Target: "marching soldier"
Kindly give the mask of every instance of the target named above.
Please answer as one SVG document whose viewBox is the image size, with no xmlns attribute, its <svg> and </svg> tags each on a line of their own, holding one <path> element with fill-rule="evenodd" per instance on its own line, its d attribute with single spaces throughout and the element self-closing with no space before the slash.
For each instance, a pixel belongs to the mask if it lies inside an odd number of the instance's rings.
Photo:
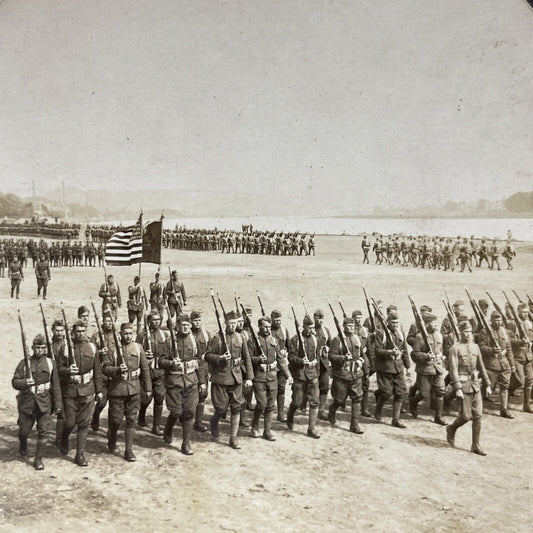
<svg viewBox="0 0 533 533">
<path fill-rule="evenodd" d="M 318 417 L 322 420 L 328 420 L 328 413 L 326 408 L 327 404 L 327 398 L 329 390 L 329 378 L 331 370 L 331 364 L 328 356 L 331 340 L 331 335 L 327 327 L 323 325 L 324 319 L 324 314 L 321 309 L 317 309 L 314 313 L 313 317 L 315 326 L 316 338 L 318 342 L 319 366 L 319 408 Z"/>
<path fill-rule="evenodd" d="M 362 382 L 362 386 L 363 394 L 361 404 L 361 415 L 365 417 L 371 417 L 371 413 L 368 409 L 368 400 L 370 380 L 370 376 L 375 373 L 374 357 L 370 354 L 373 350 L 372 346 L 373 342 L 372 340 L 373 336 L 366 327 L 362 325 L 363 319 L 363 313 L 359 310 L 352 311 L 352 317 L 355 323 L 354 333 L 359 337 L 361 346 L 361 352 L 367 364 L 367 371 L 363 373 Z"/>
<path fill-rule="evenodd" d="M 51 416 L 54 411 L 60 415 L 62 410 L 61 393 L 56 364 L 52 359 L 46 357 L 47 351 L 46 341 L 43 334 L 39 334 L 34 338 L 32 346 L 34 352 L 29 361 L 30 377 L 26 373 L 26 364 L 24 359 L 20 361 L 16 368 L 12 381 L 12 387 L 20 392 L 17 396 L 19 439 L 19 452 L 22 457 L 28 456 L 27 441 L 28 437 L 35 423 L 37 423 L 38 440 L 33 465 L 36 470 L 44 469 L 42 458 L 47 441 L 47 436 L 51 421 Z"/>
<path fill-rule="evenodd" d="M 364 236 L 361 245 L 362 250 L 364 255 L 363 260 L 363 264 L 369 264 L 369 259 L 368 255 L 370 250 L 370 243 L 367 238 L 368 237 Z"/>
<path fill-rule="evenodd" d="M 72 355 L 64 354 L 58 361 L 58 368 L 61 384 L 64 412 L 64 422 L 60 445 L 60 450 L 63 455 L 67 455 L 69 451 L 69 437 L 72 430 L 77 424 L 77 448 L 74 462 L 79 466 L 83 467 L 88 465 L 85 453 L 89 426 L 93 414 L 95 393 L 99 402 L 102 398 L 102 381 L 101 370 L 96 351 L 96 346 L 85 338 L 86 325 L 79 319 L 73 326 L 72 335 L 73 346 Z"/>
<path fill-rule="evenodd" d="M 240 409 L 245 400 L 243 396 L 243 378 L 245 388 L 252 387 L 253 371 L 247 344 L 243 336 L 236 331 L 237 323 L 237 315 L 233 310 L 225 315 L 226 326 L 225 337 L 227 344 L 227 351 L 219 332 L 211 338 L 205 358 L 209 365 L 211 376 L 211 392 L 212 400 L 215 411 L 210 420 L 211 433 L 216 440 L 219 436 L 219 418 L 225 418 L 229 406 L 231 413 L 231 425 L 229 445 L 236 450 L 241 448 L 237 438 L 240 419 Z M 244 377 L 241 365 L 241 360 L 244 360 Z"/>
<path fill-rule="evenodd" d="M 151 396 L 152 390 L 148 364 L 142 347 L 133 341 L 133 326 L 128 323 L 122 323 L 121 330 L 120 356 L 117 352 L 117 347 L 107 353 L 104 360 L 103 373 L 110 378 L 108 382 L 108 394 L 110 406 L 110 413 L 108 439 L 108 447 L 113 453 L 116 449 L 117 433 L 123 418 L 126 417 L 125 440 L 126 447 L 124 456 L 126 460 L 131 462 L 136 460 L 133 448 L 135 429 L 140 403 L 141 382 L 148 398 Z"/>
<path fill-rule="evenodd" d="M 8 276 L 11 281 L 11 299 L 16 293 L 16 298 L 19 299 L 21 281 L 24 280 L 24 276 L 23 272 L 22 265 L 18 259 L 18 255 L 14 255 L 12 262 L 9 263 L 8 272 Z"/>
<path fill-rule="evenodd" d="M 128 316 L 128 320 L 132 325 L 137 321 L 137 331 L 141 330 L 141 324 L 144 306 L 142 298 L 142 289 L 140 285 L 140 277 L 135 275 L 133 286 L 129 285 L 128 290 L 129 298 L 127 302 Z"/>
<path fill-rule="evenodd" d="M 459 413 L 455 421 L 446 427 L 447 441 L 453 448 L 455 444 L 455 433 L 459 427 L 472 420 L 472 443 L 471 452 L 483 456 L 487 454 L 480 446 L 481 419 L 483 410 L 481 388 L 479 377 L 480 376 L 486 388 L 486 393 L 491 394 L 490 381 L 485 368 L 478 345 L 473 342 L 472 325 L 467 321 L 459 322 L 460 341 L 452 346 L 449 353 L 449 367 L 452 384 L 456 395 L 461 401 Z"/>
<path fill-rule="evenodd" d="M 365 361 L 360 339 L 355 333 L 355 320 L 351 317 L 345 317 L 343 322 L 344 336 L 346 343 L 346 349 L 340 336 L 336 336 L 332 341 L 329 356 L 331 362 L 333 380 L 331 390 L 333 400 L 329 408 L 328 419 L 331 425 L 335 425 L 336 421 L 335 415 L 338 408 L 346 404 L 346 401 L 349 395 L 351 402 L 351 415 L 350 432 L 358 434 L 364 434 L 359 425 L 359 419 L 361 412 L 361 403 L 363 395 L 363 375 L 368 373 L 368 365 Z"/>
<path fill-rule="evenodd" d="M 41 295 L 41 290 L 42 288 L 43 297 L 46 301 L 47 295 L 47 290 L 48 282 L 51 278 L 50 268 L 49 263 L 46 259 L 45 253 L 40 254 L 40 260 L 36 263 L 35 267 L 35 271 L 37 283 L 37 296 L 40 297 Z"/>
<path fill-rule="evenodd" d="M 114 275 L 109 274 L 105 283 L 100 287 L 99 295 L 102 299 L 102 316 L 107 310 L 109 308 L 115 321 L 118 319 L 118 310 L 122 305 L 119 285 L 114 282 Z"/>
<path fill-rule="evenodd" d="M 156 272 L 154 281 L 150 283 L 150 296 L 149 300 L 152 308 L 157 310 L 160 316 L 163 316 L 165 307 L 165 285 L 159 281 L 160 273 Z"/>
<path fill-rule="evenodd" d="M 182 312 L 182 308 L 187 305 L 187 300 L 186 293 L 183 282 L 179 281 L 177 270 L 172 270 L 170 278 L 166 286 L 166 291 L 167 301 L 171 317 L 174 317 L 177 313 L 178 315 Z"/>
<path fill-rule="evenodd" d="M 211 336 L 210 332 L 205 329 L 202 325 L 202 317 L 200 311 L 193 311 L 190 316 L 192 325 L 190 330 L 195 338 L 198 350 L 199 372 L 206 376 L 208 375 L 208 365 L 205 360 L 205 356 Z M 199 397 L 195 415 L 193 429 L 199 432 L 206 432 L 208 428 L 204 425 L 202 421 L 204 413 L 205 403 L 207 396 L 207 379 L 203 388 L 199 383 Z"/>
<path fill-rule="evenodd" d="M 282 326 L 282 313 L 276 309 L 271 312 L 271 334 L 276 341 L 278 345 L 281 355 L 287 359 L 290 337 L 287 329 Z M 285 395 L 287 379 L 281 367 L 278 369 L 277 378 L 278 387 L 276 400 L 277 406 L 277 420 L 281 422 L 286 422 L 285 409 Z M 288 365 L 288 360 L 284 363 Z"/>
</svg>

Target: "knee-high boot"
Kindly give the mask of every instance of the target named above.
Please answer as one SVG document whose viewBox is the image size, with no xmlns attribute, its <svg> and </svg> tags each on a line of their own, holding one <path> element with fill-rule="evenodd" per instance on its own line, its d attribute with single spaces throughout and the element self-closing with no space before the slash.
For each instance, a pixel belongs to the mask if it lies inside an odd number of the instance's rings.
<svg viewBox="0 0 533 533">
<path fill-rule="evenodd" d="M 169 413 L 165 426 L 163 434 L 163 438 L 165 443 L 170 444 L 172 443 L 172 434 L 173 428 L 178 419 L 178 415 L 174 413 Z"/>
<path fill-rule="evenodd" d="M 42 470 L 44 469 L 44 465 L 42 461 L 43 452 L 46 445 L 46 439 L 40 438 L 39 437 L 37 444 L 34 461 L 33 465 L 36 470 Z"/>
<path fill-rule="evenodd" d="M 443 417 L 443 408 L 444 400 L 442 397 L 438 397 L 436 398 L 435 399 L 435 409 L 434 422 L 440 425 L 446 425 L 446 423 Z"/>
<path fill-rule="evenodd" d="M 324 392 L 321 391 L 319 395 L 319 405 L 318 418 L 322 420 L 328 420 L 328 414 L 326 410 L 327 402 L 327 392 L 328 391 Z"/>
<path fill-rule="evenodd" d="M 472 425 L 472 444 L 471 451 L 476 454 L 483 456 L 487 455 L 485 451 L 481 448 L 479 443 L 480 439 L 481 425 L 481 419 L 473 420 Z"/>
<path fill-rule="evenodd" d="M 393 404 L 393 413 L 392 426 L 395 427 L 403 429 L 407 427 L 401 422 L 400 417 L 401 410 L 402 404 L 402 399 L 400 398 L 398 399 L 394 399 Z"/>
<path fill-rule="evenodd" d="M 451 447 L 455 447 L 455 436 L 457 429 L 467 422 L 460 416 L 458 416 L 453 423 L 449 424 L 446 428 L 447 440 Z"/>
<path fill-rule="evenodd" d="M 308 436 L 317 439 L 321 436 L 317 433 L 316 428 L 316 422 L 318 414 L 318 407 L 310 407 L 309 410 L 309 419 L 307 433 Z"/>
<path fill-rule="evenodd" d="M 162 435 L 161 426 L 160 428 L 161 423 L 161 419 L 163 410 L 163 405 L 161 404 L 155 404 L 154 402 L 153 415 L 153 420 L 152 433 L 155 435 L 160 436 Z"/>
<path fill-rule="evenodd" d="M 135 428 L 126 426 L 125 431 L 125 451 L 124 456 L 127 461 L 132 462 L 136 461 L 136 457 L 133 451 L 133 447 L 135 431 Z"/>
<path fill-rule="evenodd" d="M 88 432 L 88 428 L 84 428 L 82 429 L 78 427 L 77 438 L 77 446 L 76 455 L 74 461 L 78 466 L 84 467 L 88 465 L 87 459 L 85 457 L 85 451 L 87 442 Z"/>
<path fill-rule="evenodd" d="M 385 400 L 383 396 L 378 389 L 376 396 L 376 403 L 374 417 L 376 420 L 381 421 L 382 419 L 382 410 L 385 403 Z"/>
<path fill-rule="evenodd" d="M 368 405 L 369 391 L 367 390 L 363 392 L 363 396 L 361 406 L 361 415 L 365 417 L 371 417 L 371 413 L 368 409 Z"/>
<path fill-rule="evenodd" d="M 261 410 L 256 407 L 254 411 L 253 416 L 251 427 L 251 435 L 253 438 L 257 438 L 261 437 L 261 434 L 259 428 L 260 421 L 261 415 L 262 414 Z M 241 416 L 242 418 L 242 414 L 241 412 Z"/>
<path fill-rule="evenodd" d="M 241 449 L 240 445 L 237 438 L 240 422 L 241 412 L 239 411 L 235 413 L 231 412 L 230 427 L 230 433 L 229 446 L 235 449 Z"/>
<path fill-rule="evenodd" d="M 285 394 L 280 392 L 277 396 L 277 420 L 280 422 L 286 422 L 285 409 Z"/>
<path fill-rule="evenodd" d="M 351 410 L 351 417 L 350 432 L 358 434 L 362 434 L 364 433 L 359 426 L 359 419 L 361 411 L 361 403 L 358 401 L 352 401 Z"/>
<path fill-rule="evenodd" d="M 506 389 L 501 389 L 500 387 L 500 416 L 501 416 L 508 419 L 513 419 L 514 417 L 508 408 L 508 390 Z"/>
<path fill-rule="evenodd" d="M 334 399 L 330 405 L 328 412 L 328 416 L 327 418 L 329 422 L 332 426 L 334 426 L 336 422 L 336 412 L 340 404 Z"/>
<path fill-rule="evenodd" d="M 181 448 L 181 452 L 185 455 L 193 455 L 193 452 L 191 448 L 191 437 L 192 429 L 194 421 L 193 419 L 186 419 L 183 424 L 183 440 Z"/>
<path fill-rule="evenodd" d="M 204 414 L 205 403 L 202 402 L 197 405 L 195 413 L 194 428 L 197 431 L 202 433 L 206 432 L 208 428 L 202 423 L 202 419 Z"/>
<path fill-rule="evenodd" d="M 271 431 L 271 426 L 273 418 L 273 411 L 265 411 L 264 414 L 264 427 L 263 438 L 268 441 L 274 441 L 276 440 L 274 435 Z"/>
</svg>

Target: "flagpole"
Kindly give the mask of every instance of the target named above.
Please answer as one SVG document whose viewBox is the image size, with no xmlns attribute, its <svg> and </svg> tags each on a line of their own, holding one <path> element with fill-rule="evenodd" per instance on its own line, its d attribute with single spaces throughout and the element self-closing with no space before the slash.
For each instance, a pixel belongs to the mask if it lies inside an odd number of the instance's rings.
<svg viewBox="0 0 533 533">
<path fill-rule="evenodd" d="M 158 272 L 160 272 L 162 263 L 162 259 L 163 241 L 163 225 L 164 213 L 162 210 L 160 219 L 161 221 L 161 226 L 160 245 L 160 255 L 159 259 L 160 259 L 159 263 Z"/>
<path fill-rule="evenodd" d="M 139 217 L 140 229 L 141 243 L 142 245 L 143 237 L 143 211 L 141 207 L 141 212 Z M 139 263 L 139 274 L 138 272 L 139 278 L 141 278 L 142 260 L 142 251 L 141 253 L 141 260 Z"/>
</svg>

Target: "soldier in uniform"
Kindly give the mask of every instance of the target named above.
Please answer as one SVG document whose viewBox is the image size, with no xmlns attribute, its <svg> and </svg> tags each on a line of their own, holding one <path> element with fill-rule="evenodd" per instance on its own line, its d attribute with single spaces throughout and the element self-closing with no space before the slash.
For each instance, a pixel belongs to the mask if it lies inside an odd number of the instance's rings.
<svg viewBox="0 0 533 533">
<path fill-rule="evenodd" d="M 170 412 L 165 427 L 163 437 L 167 444 L 172 444 L 172 430 L 179 418 L 183 425 L 183 439 L 181 451 L 184 455 L 192 455 L 191 442 L 192 427 L 198 402 L 199 386 L 206 392 L 207 374 L 200 369 L 198 355 L 198 349 L 195 338 L 191 333 L 191 322 L 189 316 L 183 313 L 177 317 L 178 328 L 175 347 L 171 337 L 167 340 L 167 352 L 161 356 L 159 363 L 165 372 L 166 403 Z"/>
<path fill-rule="evenodd" d="M 261 317 L 258 321 L 259 332 L 257 339 L 259 346 L 252 342 L 251 357 L 254 373 L 254 379 L 253 384 L 256 400 L 251 429 L 251 437 L 256 438 L 261 436 L 259 428 L 260 418 L 264 413 L 264 430 L 261 437 L 269 441 L 276 440 L 271 431 L 271 427 L 278 388 L 277 377 L 278 371 L 282 372 L 286 379 L 291 379 L 287 364 L 287 359 L 281 352 L 277 342 L 271 335 L 271 320 L 267 317 Z"/>
<path fill-rule="evenodd" d="M 121 339 L 120 356 L 116 349 L 110 350 L 105 357 L 103 367 L 103 374 L 109 377 L 108 386 L 108 394 L 110 406 L 110 413 L 108 439 L 108 447 L 113 453 L 116 449 L 117 433 L 123 418 L 126 418 L 125 438 L 126 444 L 124 458 L 131 462 L 136 460 L 133 448 L 135 429 L 140 403 L 141 383 L 148 398 L 152 392 L 150 375 L 147 361 L 143 348 L 132 340 L 134 335 L 132 325 L 124 322 L 121 326 Z"/>
<path fill-rule="evenodd" d="M 362 250 L 364 255 L 363 260 L 363 264 L 369 264 L 369 259 L 368 255 L 370 250 L 370 242 L 368 241 L 366 236 L 364 236 L 361 245 Z"/>
<path fill-rule="evenodd" d="M 150 283 L 150 299 L 149 297 L 150 304 L 153 309 L 157 310 L 160 316 L 163 316 L 165 307 L 165 285 L 159 281 L 160 273 L 156 272 L 154 281 Z"/>
<path fill-rule="evenodd" d="M 351 415 L 350 432 L 358 434 L 363 433 L 359 425 L 359 419 L 361 412 L 361 403 L 363 395 L 363 374 L 368 375 L 368 364 L 364 357 L 361 341 L 355 333 L 355 320 L 351 317 L 345 317 L 343 322 L 345 345 L 342 338 L 338 335 L 332 340 L 329 355 L 332 367 L 333 382 L 331 389 L 333 400 L 329 408 L 328 419 L 331 425 L 336 425 L 336 411 L 340 406 L 344 406 L 349 395 L 351 402 Z"/>
<path fill-rule="evenodd" d="M 329 390 L 329 385 L 331 369 L 331 364 L 328 355 L 332 338 L 328 328 L 323 325 L 324 321 L 324 314 L 321 309 L 317 309 L 313 315 L 315 326 L 316 338 L 318 342 L 319 366 L 319 408 L 318 417 L 322 420 L 328 420 L 327 401 Z"/>
<path fill-rule="evenodd" d="M 190 317 L 192 325 L 191 330 L 192 334 L 195 338 L 198 350 L 198 358 L 199 372 L 206 376 L 208 375 L 208 365 L 205 360 L 205 356 L 211 336 L 210 332 L 203 327 L 201 313 L 198 311 L 192 311 Z M 208 428 L 204 425 L 202 421 L 204 413 L 205 403 L 207 396 L 207 379 L 203 388 L 199 383 L 199 393 L 198 404 L 197 404 L 193 429 L 199 432 L 205 432 Z"/>
<path fill-rule="evenodd" d="M 473 420 L 472 431 L 472 443 L 471 452 L 483 456 L 487 454 L 480 446 L 481 419 L 483 410 L 481 388 L 479 377 L 480 373 L 485 386 L 487 394 L 491 393 L 490 383 L 478 345 L 473 342 L 472 325 L 467 321 L 459 322 L 460 340 L 450 348 L 449 357 L 449 369 L 452 383 L 456 396 L 462 401 L 456 421 L 446 427 L 447 441 L 453 448 L 455 444 L 455 434 L 457 429 L 469 421 Z"/>
<path fill-rule="evenodd" d="M 318 414 L 319 397 L 318 368 L 320 354 L 315 329 L 315 321 L 306 315 L 303 320 L 303 328 L 301 333 L 304 346 L 300 346 L 298 334 L 292 338 L 289 345 L 289 368 L 293 378 L 292 398 L 287 415 L 287 426 L 292 430 L 294 426 L 294 416 L 297 408 L 303 404 L 304 392 L 309 403 L 309 417 L 307 435 L 316 439 L 321 438 L 316 429 L 316 421 Z"/>
<path fill-rule="evenodd" d="M 420 331 L 416 334 L 412 347 L 411 358 L 416 365 L 416 372 L 417 376 L 416 383 L 417 392 L 409 400 L 410 412 L 415 419 L 418 415 L 418 403 L 423 400 L 428 401 L 433 397 L 435 404 L 435 413 L 434 420 L 436 424 L 446 425 L 443 416 L 443 406 L 445 390 L 444 380 L 445 372 L 443 357 L 443 338 L 437 327 L 437 317 L 427 312 L 422 315 L 428 337 L 429 346 L 428 347 Z"/>
<path fill-rule="evenodd" d="M 229 407 L 231 411 L 231 425 L 229 445 L 235 449 L 241 449 L 237 438 L 240 419 L 240 410 L 244 400 L 242 388 L 243 377 L 245 388 L 252 387 L 253 371 L 246 341 L 241 334 L 236 331 L 237 323 L 237 315 L 233 310 L 225 314 L 226 327 L 225 338 L 228 346 L 225 346 L 219 332 L 211 338 L 205 358 L 209 365 L 211 376 L 211 395 L 215 412 L 210 420 L 211 433 L 216 440 L 219 436 L 219 418 L 225 418 Z M 241 363 L 244 359 L 244 377 Z"/>
<path fill-rule="evenodd" d="M 283 357 L 287 358 L 290 338 L 288 331 L 282 324 L 282 313 L 276 309 L 271 312 L 271 334 L 276 341 L 281 354 Z M 277 378 L 278 388 L 276 401 L 277 405 L 277 420 L 281 422 L 286 422 L 285 409 L 285 395 L 287 380 L 284 373 L 281 368 L 278 369 Z M 286 363 L 288 366 L 288 361 Z"/>
<path fill-rule="evenodd" d="M 43 334 L 35 337 L 32 344 L 33 352 L 29 364 L 31 373 L 29 377 L 26 373 L 25 359 L 20 361 L 16 368 L 12 381 L 12 387 L 20 392 L 17 396 L 18 419 L 17 423 L 19 427 L 19 452 L 22 457 L 28 456 L 27 441 L 28 437 L 35 423 L 37 423 L 38 442 L 33 465 L 36 470 L 44 469 L 42 458 L 47 441 L 47 435 L 51 422 L 51 416 L 54 411 L 60 414 L 62 410 L 61 393 L 56 364 L 52 359 L 46 357 L 47 351 L 46 341 Z"/>
<path fill-rule="evenodd" d="M 499 261 L 499 256 L 500 258 L 501 251 L 496 239 L 495 238 L 492 242 L 492 246 L 490 249 L 491 264 L 490 267 L 491 270 L 494 269 L 494 265 L 497 265 L 497 270 L 500 271 L 501 269 Z"/>
<path fill-rule="evenodd" d="M 407 344 L 400 328 L 398 315 L 397 311 L 391 311 L 387 317 L 387 323 L 388 333 L 380 329 L 376 330 L 375 360 L 378 390 L 376 392 L 376 401 L 375 418 L 381 422 L 383 406 L 389 397 L 393 395 L 393 411 L 392 426 L 402 429 L 406 427 L 400 420 L 400 415 L 402 404 L 402 397 L 406 390 L 406 386 L 403 368 L 409 369 L 410 365 L 408 354 Z"/>
<path fill-rule="evenodd" d="M 37 294 L 39 298 L 41 295 L 41 288 L 43 293 L 43 299 L 47 299 L 47 290 L 48 282 L 51 278 L 49 262 L 47 261 L 44 252 L 40 256 L 40 260 L 36 263 L 35 267 L 35 271 L 37 283 Z"/>
<path fill-rule="evenodd" d="M 375 368 L 372 344 L 373 346 L 373 335 L 369 332 L 368 328 L 362 325 L 363 319 L 363 313 L 359 310 L 352 311 L 352 316 L 355 325 L 354 332 L 359 338 L 361 346 L 361 354 L 364 358 L 367 366 L 366 370 L 363 374 L 362 379 L 362 388 L 363 392 L 361 404 L 361 415 L 365 417 L 371 417 L 371 413 L 368 409 L 368 400 L 370 381 L 370 376 L 375 373 Z"/>
<path fill-rule="evenodd" d="M 128 292 L 129 298 L 127 302 L 128 316 L 128 320 L 132 325 L 137 321 L 137 331 L 141 330 L 141 325 L 144 306 L 142 296 L 142 289 L 140 285 L 140 276 L 135 276 L 133 285 L 128 287 Z"/>
<path fill-rule="evenodd" d="M 14 255 L 12 262 L 9 263 L 8 272 L 8 276 L 11 281 L 11 299 L 16 293 L 16 298 L 19 299 L 21 281 L 24 280 L 24 276 L 23 272 L 22 265 L 18 259 L 18 255 Z"/>
<path fill-rule="evenodd" d="M 187 304 L 187 300 L 186 293 L 183 282 L 179 281 L 177 270 L 172 270 L 170 278 L 166 286 L 166 291 L 167 301 L 171 317 L 173 317 L 177 314 L 181 314 L 182 310 Z"/>
<path fill-rule="evenodd" d="M 137 339 L 137 343 L 141 344 L 145 352 L 149 367 L 152 386 L 152 396 L 147 396 L 146 391 L 142 389 L 140 409 L 139 408 L 138 422 L 139 426 L 146 427 L 146 412 L 153 397 L 154 399 L 152 433 L 160 437 L 163 433 L 160 427 L 165 397 L 165 373 L 163 369 L 159 364 L 161 357 L 168 352 L 168 348 L 167 343 L 168 335 L 165 331 L 161 329 L 161 315 L 154 309 L 148 316 L 148 324 L 150 339 L 150 345 L 145 331 L 138 332 Z"/>
<path fill-rule="evenodd" d="M 118 310 L 122 305 L 119 285 L 114 282 L 114 275 L 108 274 L 106 283 L 102 284 L 98 295 L 102 298 L 102 314 L 104 314 L 107 310 L 109 308 L 115 321 L 118 319 Z"/>
<path fill-rule="evenodd" d="M 500 416 L 511 419 L 514 417 L 508 408 L 508 391 L 510 383 L 511 374 L 516 371 L 512 349 L 509 335 L 502 325 L 502 317 L 499 312 L 493 311 L 490 318 L 490 326 L 492 333 L 490 337 L 485 329 L 479 333 L 478 342 L 483 358 L 483 362 L 489 377 L 491 389 L 494 389 L 497 383 L 499 385 L 500 405 Z M 492 335 L 496 341 L 496 345 L 492 342 Z"/>
<path fill-rule="evenodd" d="M 65 354 L 58 359 L 58 372 L 60 376 L 64 411 L 64 422 L 60 445 L 60 450 L 63 455 L 67 455 L 69 451 L 69 435 L 77 424 L 77 449 L 74 461 L 78 466 L 84 467 L 88 464 L 85 454 L 89 426 L 93 414 L 95 394 L 100 401 L 102 397 L 102 381 L 101 368 L 97 357 L 96 346 L 85 338 L 86 326 L 83 321 L 79 320 L 73 325 L 73 352 L 70 356 Z"/>
</svg>

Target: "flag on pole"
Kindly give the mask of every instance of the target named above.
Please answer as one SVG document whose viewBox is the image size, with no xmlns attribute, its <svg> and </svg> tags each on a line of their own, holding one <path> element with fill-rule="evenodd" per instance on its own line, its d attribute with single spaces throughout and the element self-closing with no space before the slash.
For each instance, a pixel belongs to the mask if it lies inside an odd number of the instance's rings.
<svg viewBox="0 0 533 533">
<path fill-rule="evenodd" d="M 142 262 L 161 264 L 162 240 L 162 234 L 163 216 L 160 220 L 148 223 L 144 228 L 142 246 Z"/>
<path fill-rule="evenodd" d="M 141 214 L 135 225 L 123 228 L 113 234 L 106 244 L 105 255 L 105 261 L 107 265 L 126 266 L 142 262 L 143 254 L 143 241 L 141 233 Z"/>
</svg>

